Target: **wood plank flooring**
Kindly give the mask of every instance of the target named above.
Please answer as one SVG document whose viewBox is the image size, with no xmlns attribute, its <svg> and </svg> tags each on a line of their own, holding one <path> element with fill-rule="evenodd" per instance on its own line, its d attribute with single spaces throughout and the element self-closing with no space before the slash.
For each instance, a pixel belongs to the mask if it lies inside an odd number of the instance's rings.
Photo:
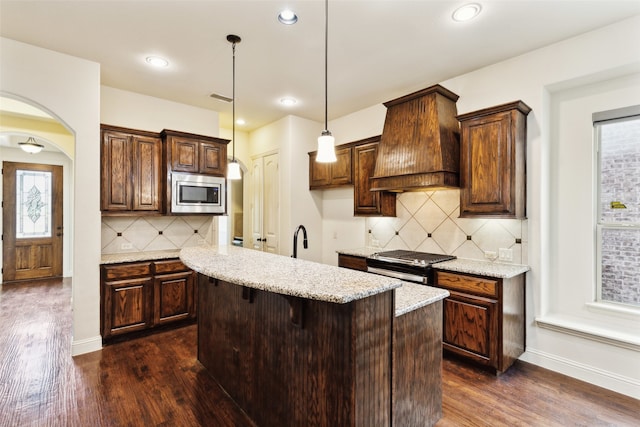
<svg viewBox="0 0 640 427">
<path fill-rule="evenodd" d="M 248 427 L 253 425 L 196 360 L 196 325 L 106 346 L 103 350 L 74 358 L 70 357 L 71 335 L 71 284 L 69 280 L 3 285 L 0 294 L 0 427 L 33 426 L 187 426 Z M 640 401 L 605 390 L 529 364 L 518 362 L 504 375 L 496 377 L 456 361 L 445 360 L 443 364 L 443 417 L 435 426 L 640 426 Z"/>
</svg>

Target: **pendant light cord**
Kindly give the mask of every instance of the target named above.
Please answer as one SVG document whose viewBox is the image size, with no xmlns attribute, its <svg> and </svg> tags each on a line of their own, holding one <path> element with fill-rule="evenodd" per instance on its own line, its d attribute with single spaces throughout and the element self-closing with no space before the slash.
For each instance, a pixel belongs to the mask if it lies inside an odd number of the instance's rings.
<svg viewBox="0 0 640 427">
<path fill-rule="evenodd" d="M 235 147 L 236 143 L 235 138 L 235 83 L 235 52 L 236 44 L 234 41 L 232 44 L 232 104 L 232 138 L 233 142 L 232 151 L 232 162 L 235 162 Z"/>
<path fill-rule="evenodd" d="M 328 0 L 325 0 L 325 128 L 324 126 L 325 131 L 328 131 Z"/>
</svg>

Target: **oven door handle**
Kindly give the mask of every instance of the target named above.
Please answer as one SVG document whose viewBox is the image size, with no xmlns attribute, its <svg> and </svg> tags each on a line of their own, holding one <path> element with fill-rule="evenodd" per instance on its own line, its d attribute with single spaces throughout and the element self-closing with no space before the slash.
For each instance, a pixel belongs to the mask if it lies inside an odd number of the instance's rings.
<svg viewBox="0 0 640 427">
<path fill-rule="evenodd" d="M 424 284 L 426 285 L 428 280 L 427 277 L 401 272 L 394 271 L 373 267 L 367 266 L 367 272 L 395 278 L 412 282 Z"/>
</svg>

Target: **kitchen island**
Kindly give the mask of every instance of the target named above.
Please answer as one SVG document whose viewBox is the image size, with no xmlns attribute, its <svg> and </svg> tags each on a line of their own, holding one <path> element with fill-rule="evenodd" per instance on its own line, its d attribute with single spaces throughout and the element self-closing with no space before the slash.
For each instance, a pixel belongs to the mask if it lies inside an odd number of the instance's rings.
<svg viewBox="0 0 640 427">
<path fill-rule="evenodd" d="M 414 292 L 409 286 L 400 293 L 401 309 L 396 312 L 395 291 L 404 284 L 397 280 L 356 271 L 231 246 L 184 248 L 179 257 L 188 266 L 199 273 L 198 310 L 198 360 L 258 426 L 390 426 L 433 425 L 441 413 L 440 347 L 441 341 L 441 300 L 449 294 L 445 291 L 422 287 L 416 293 L 421 299 L 417 304 L 413 299 Z M 413 326 L 406 340 L 398 339 L 395 317 L 421 313 L 423 325 Z M 436 419 L 424 418 L 421 411 L 419 421 L 410 421 L 412 407 L 424 410 L 425 405 L 435 406 L 427 412 Z M 409 366 L 422 366 L 413 359 L 434 365 L 415 374 L 405 369 Z M 397 412 L 406 419 L 396 417 L 396 394 L 404 410 Z M 412 352 L 411 343 L 417 343 L 420 354 Z M 394 348 L 395 340 L 403 345 Z"/>
</svg>

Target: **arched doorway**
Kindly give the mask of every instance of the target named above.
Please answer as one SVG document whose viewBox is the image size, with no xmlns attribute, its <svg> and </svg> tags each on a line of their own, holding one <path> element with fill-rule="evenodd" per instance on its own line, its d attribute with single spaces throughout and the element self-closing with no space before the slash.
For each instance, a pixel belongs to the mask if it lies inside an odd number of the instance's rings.
<svg viewBox="0 0 640 427">
<path fill-rule="evenodd" d="M 0 159 L 3 163 L 24 165 L 23 169 L 55 169 L 60 175 L 62 200 L 55 200 L 61 210 L 59 222 L 52 226 L 52 234 L 58 241 L 55 257 L 60 259 L 62 264 L 57 276 L 69 277 L 72 273 L 72 233 L 63 234 L 63 230 L 71 230 L 72 219 L 73 157 L 75 137 L 55 115 L 43 108 L 32 104 L 25 100 L 1 96 L 0 101 Z M 19 142 L 25 141 L 29 137 L 33 137 L 44 149 L 36 154 L 29 154 L 19 148 Z M 39 271 L 26 271 L 26 275 L 18 275 L 17 280 L 39 276 Z M 9 271 L 4 263 L 16 258 L 3 255 L 3 266 L 5 273 Z M 2 282 L 17 277 L 8 274 L 6 278 L 2 275 Z M 3 185 L 11 177 L 3 175 Z M 3 199 L 9 198 L 10 194 L 3 194 Z M 6 213 L 13 218 L 14 212 Z M 1 222 L 12 219 L 4 217 Z"/>
</svg>

